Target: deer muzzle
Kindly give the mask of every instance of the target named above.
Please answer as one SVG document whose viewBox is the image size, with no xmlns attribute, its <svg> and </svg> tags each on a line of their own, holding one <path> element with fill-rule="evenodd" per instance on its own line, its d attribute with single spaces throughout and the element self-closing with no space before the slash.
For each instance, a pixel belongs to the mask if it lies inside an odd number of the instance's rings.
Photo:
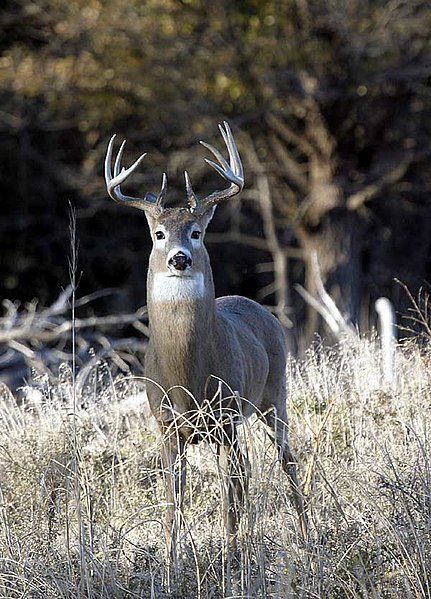
<svg viewBox="0 0 431 599">
<path fill-rule="evenodd" d="M 174 269 L 178 271 L 184 271 L 188 268 L 190 268 L 192 264 L 192 260 L 190 256 L 181 251 L 179 251 L 174 254 L 168 258 L 168 266 L 170 269 Z"/>
</svg>

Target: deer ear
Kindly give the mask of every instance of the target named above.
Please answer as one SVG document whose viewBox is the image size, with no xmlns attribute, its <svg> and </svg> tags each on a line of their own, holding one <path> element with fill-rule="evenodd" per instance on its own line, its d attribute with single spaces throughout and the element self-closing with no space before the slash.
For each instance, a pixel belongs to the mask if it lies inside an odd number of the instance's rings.
<svg viewBox="0 0 431 599">
<path fill-rule="evenodd" d="M 152 203 L 156 203 L 158 199 L 158 196 L 155 194 L 151 192 L 147 192 L 144 199 Z"/>
<path fill-rule="evenodd" d="M 202 224 L 205 230 L 207 227 L 214 215 L 216 207 L 216 205 L 212 207 L 203 214 L 201 218 L 202 218 Z"/>
<path fill-rule="evenodd" d="M 147 192 L 144 197 L 145 201 L 151 204 L 157 205 L 158 197 L 157 195 L 151 192 Z M 152 210 L 145 210 L 145 215 L 147 219 L 148 223 L 150 227 L 151 228 L 154 223 L 154 215 Z"/>
</svg>

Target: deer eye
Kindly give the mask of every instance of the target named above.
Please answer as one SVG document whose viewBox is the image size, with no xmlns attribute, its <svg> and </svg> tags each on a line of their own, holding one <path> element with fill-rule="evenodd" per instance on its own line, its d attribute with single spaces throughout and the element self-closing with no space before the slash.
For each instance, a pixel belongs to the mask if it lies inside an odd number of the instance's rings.
<svg viewBox="0 0 431 599">
<path fill-rule="evenodd" d="M 191 236 L 192 239 L 199 239 L 201 236 L 201 231 L 197 230 L 193 230 L 195 231 L 192 231 Z"/>
<path fill-rule="evenodd" d="M 157 240 L 161 240 L 165 239 L 165 234 L 161 231 L 156 231 L 155 234 L 155 236 Z"/>
</svg>

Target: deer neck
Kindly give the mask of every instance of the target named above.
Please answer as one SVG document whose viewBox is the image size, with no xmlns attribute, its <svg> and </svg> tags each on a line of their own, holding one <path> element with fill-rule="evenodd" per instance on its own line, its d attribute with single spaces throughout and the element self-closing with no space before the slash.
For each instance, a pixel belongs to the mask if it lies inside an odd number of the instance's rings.
<svg viewBox="0 0 431 599">
<path fill-rule="evenodd" d="M 194 280 L 181 277 L 168 277 L 164 280 L 155 273 L 148 270 L 148 310 L 150 330 L 150 337 L 146 360 L 145 373 L 148 378 L 155 381 L 165 391 L 172 389 L 169 396 L 178 411 L 184 412 L 190 409 L 190 394 L 199 401 L 204 398 L 206 381 L 211 373 L 211 358 L 214 353 L 215 333 L 215 321 L 216 317 L 214 287 L 210 269 Z M 156 394 L 155 411 L 162 398 Z M 150 403 L 155 401 L 150 398 Z"/>
<path fill-rule="evenodd" d="M 211 269 L 207 267 L 204 271 L 195 273 L 191 277 L 177 276 L 168 276 L 164 273 L 154 272 L 149 268 L 147 282 L 147 300 L 151 338 L 150 342 L 152 351 L 164 356 L 165 361 L 167 356 L 181 353 L 186 361 L 195 358 L 192 353 L 201 353 L 206 340 L 211 339 L 211 329 L 214 325 L 215 317 L 215 296 L 213 279 Z"/>
</svg>

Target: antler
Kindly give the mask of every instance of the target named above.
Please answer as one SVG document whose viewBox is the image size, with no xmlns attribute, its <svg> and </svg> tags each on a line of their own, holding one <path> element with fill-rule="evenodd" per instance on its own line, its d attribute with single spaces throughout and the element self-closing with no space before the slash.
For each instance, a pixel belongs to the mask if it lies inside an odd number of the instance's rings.
<svg viewBox="0 0 431 599">
<path fill-rule="evenodd" d="M 188 174 L 185 172 L 186 187 L 190 212 L 204 213 L 219 203 L 232 197 L 240 192 L 244 186 L 244 179 L 242 163 L 239 154 L 234 138 L 228 123 L 224 120 L 223 124 L 219 124 L 219 128 L 229 153 L 229 164 L 218 149 L 211 145 L 203 141 L 199 142 L 210 151 L 218 161 L 218 164 L 211 160 L 207 159 L 204 160 L 221 175 L 225 179 L 231 183 L 227 189 L 213 192 L 202 200 L 198 200 L 192 188 Z"/>
<path fill-rule="evenodd" d="M 163 174 L 161 190 L 158 196 L 148 191 L 143 198 L 137 198 L 128 196 L 122 193 L 120 185 L 132 174 L 143 160 L 147 153 L 142 154 L 128 169 L 121 167 L 121 162 L 126 140 L 123 141 L 118 152 L 114 165 L 114 173 L 112 174 L 111 167 L 114 142 L 116 135 L 113 135 L 108 145 L 105 161 L 105 179 L 108 193 L 111 198 L 118 203 L 134 207 L 158 215 L 163 211 L 163 203 L 166 197 L 167 185 L 167 178 L 165 173 Z"/>
</svg>

